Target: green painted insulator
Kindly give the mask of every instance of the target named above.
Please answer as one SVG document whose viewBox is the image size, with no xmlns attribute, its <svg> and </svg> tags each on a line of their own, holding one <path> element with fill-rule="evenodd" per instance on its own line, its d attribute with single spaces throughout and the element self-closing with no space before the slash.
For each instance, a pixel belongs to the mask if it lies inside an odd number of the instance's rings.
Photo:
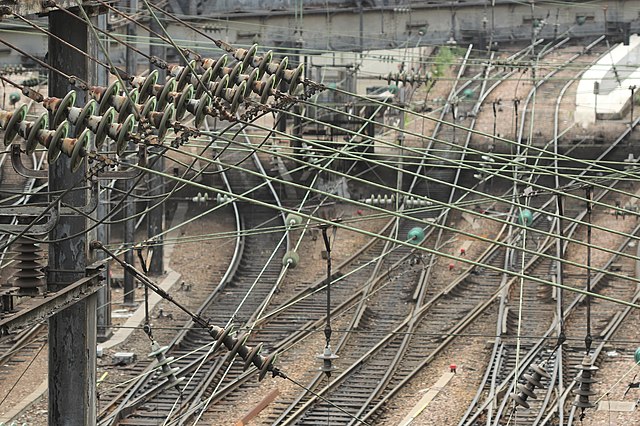
<svg viewBox="0 0 640 426">
<path fill-rule="evenodd" d="M 469 98 L 473 96 L 474 95 L 474 91 L 472 89 L 468 88 L 463 90 L 463 96 L 467 98 Z"/>
<path fill-rule="evenodd" d="M 292 215 L 291 213 L 287 215 L 285 219 L 285 223 L 287 227 L 291 227 L 299 225 L 302 223 L 302 219 L 299 215 L 293 214 Z"/>
<path fill-rule="evenodd" d="M 425 233 L 423 229 L 419 227 L 414 227 L 408 232 L 407 236 L 408 242 L 412 243 L 413 244 L 419 244 L 423 242 L 425 238 Z"/>
<path fill-rule="evenodd" d="M 9 95 L 9 100 L 11 105 L 14 105 L 20 100 L 21 96 L 19 93 L 14 92 Z"/>
<path fill-rule="evenodd" d="M 518 220 L 521 225 L 527 226 L 531 226 L 531 225 L 533 221 L 533 214 L 530 210 L 526 209 L 522 209 L 520 213 Z"/>
<path fill-rule="evenodd" d="M 295 268 L 298 264 L 300 259 L 298 253 L 294 251 L 288 251 L 284 256 L 282 261 L 284 266 L 288 264 L 290 268 Z"/>
<path fill-rule="evenodd" d="M 635 360 L 636 364 L 640 364 L 640 347 L 638 347 L 635 352 Z"/>
</svg>

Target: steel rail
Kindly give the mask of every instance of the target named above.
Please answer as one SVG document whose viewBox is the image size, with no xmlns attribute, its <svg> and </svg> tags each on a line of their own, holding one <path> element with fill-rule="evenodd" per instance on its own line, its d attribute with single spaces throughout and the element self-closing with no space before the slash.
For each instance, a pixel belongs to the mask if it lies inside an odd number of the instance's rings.
<svg viewBox="0 0 640 426">
<path fill-rule="evenodd" d="M 230 262 L 219 283 L 196 311 L 199 316 L 226 287 L 238 269 L 245 245 L 243 229 L 244 223 L 238 209 L 237 203 L 233 200 L 230 202 L 235 220 L 236 231 L 234 251 Z M 130 385 L 116 396 L 111 402 L 102 408 L 98 418 L 104 418 L 108 410 L 112 410 L 113 404 L 121 398 L 125 397 L 120 403 L 118 408 L 109 417 L 115 419 L 119 418 L 118 410 L 122 410 L 128 413 L 130 410 L 128 406 L 133 395 L 141 389 L 149 379 L 150 374 L 154 367 L 150 364 L 142 374 L 146 379 Z M 186 333 L 190 328 L 196 326 L 193 321 L 189 320 L 182 330 L 174 338 L 170 344 L 170 348 L 180 345 Z M 221 165 L 217 165 L 222 180 L 228 191 L 232 192 L 229 180 Z M 135 401 L 135 406 L 143 403 L 145 399 L 139 399 Z M 205 126 L 209 125 L 205 120 Z"/>
<path fill-rule="evenodd" d="M 487 385 L 488 380 L 491 378 L 492 384 L 489 397 L 492 400 L 494 392 L 497 367 L 489 368 L 497 363 L 496 357 L 503 353 L 501 339 L 497 338 L 494 344 L 492 356 L 492 361 L 487 369 L 477 393 L 462 419 L 460 425 L 468 415 L 469 416 L 473 408 L 482 394 L 483 390 Z M 551 73 L 546 75 L 545 78 L 535 83 L 526 99 L 525 106 L 522 117 L 522 122 L 518 137 L 520 142 L 522 137 L 522 133 L 525 123 L 527 107 L 534 94 L 540 86 L 560 69 L 556 67 Z M 505 290 L 501 298 L 500 308 L 498 317 L 497 334 L 499 337 L 500 333 L 502 320 L 505 313 L 504 311 L 508 292 Z M 588 46 L 579 54 L 574 55 L 559 68 L 565 67 L 568 63 L 573 61 L 583 53 L 588 52 L 596 46 L 602 38 L 599 38 Z M 554 129 L 554 136 L 550 143 L 554 143 L 555 152 L 557 153 L 557 145 L 558 135 L 557 126 Z M 488 406 L 488 411 L 487 422 L 490 422 L 492 406 Z M 558 97 L 556 104 L 557 105 L 568 85 L 565 86 Z M 555 109 L 556 114 L 554 120 L 557 124 L 557 118 L 558 108 Z M 556 224 L 559 226 L 560 219 L 555 217 Z M 556 255 L 561 260 L 561 254 L 559 251 Z M 556 175 L 556 186 L 559 187 L 558 181 Z M 490 376 L 490 372 L 493 372 L 494 376 Z M 562 263 L 559 259 L 556 263 Z M 556 160 L 556 169 L 557 167 L 557 158 Z"/>
<path fill-rule="evenodd" d="M 600 37 L 579 52 L 573 55 L 561 64 L 545 75 L 542 79 L 535 81 L 524 102 L 520 125 L 517 137 L 517 156 L 522 156 L 532 144 L 532 133 L 525 144 L 522 141 L 528 111 L 531 110 L 529 120 L 531 124 L 531 132 L 533 129 L 533 125 L 535 110 L 535 98 L 539 88 L 551 79 L 554 75 L 581 56 L 586 53 L 590 52 L 605 37 Z M 511 288 L 506 288 L 501 297 L 501 314 L 498 318 L 498 325 L 506 320 L 507 313 L 502 306 L 507 306 Z M 515 356 L 516 364 L 515 369 L 522 370 L 519 366 L 520 342 L 518 338 L 517 343 Z M 505 359 L 504 353 L 506 350 L 508 355 L 512 355 L 498 338 L 494 345 L 500 345 L 502 349 L 500 351 L 502 358 Z M 524 293 L 524 280 L 520 280 L 520 294 L 519 299 L 521 308 L 523 303 Z M 508 398 L 504 397 L 502 406 L 500 406 L 497 416 L 498 420 Z M 514 166 L 514 178 L 518 180 L 518 166 Z M 518 322 L 518 336 L 520 333 L 521 317 L 519 315 Z M 494 377 L 498 373 L 497 364 L 493 370 Z M 516 187 L 514 184 L 514 198 L 518 197 Z M 526 233 L 523 233 L 523 248 L 526 240 Z M 530 175 L 528 179 L 529 183 L 533 181 L 534 176 Z M 562 258 L 561 253 L 556 252 L 556 258 Z M 541 54 L 542 52 L 536 57 L 536 67 Z M 518 252 L 514 250 L 513 256 L 517 255 Z M 545 396 L 545 401 L 549 396 L 549 392 Z M 490 414 L 487 418 L 487 422 L 490 422 Z M 525 197 L 525 205 L 529 199 Z M 558 216 L 553 219 L 559 221 Z M 555 136 L 553 141 L 558 142 Z M 490 412 L 493 406 L 488 408 Z M 522 253 L 523 259 L 526 254 Z M 536 325 L 540 322 L 536 320 Z M 530 109 L 531 102 L 533 104 Z M 526 162 L 526 154 L 524 157 Z M 536 158 L 536 166 L 538 160 Z M 558 213 L 556 208 L 556 215 Z"/>
<path fill-rule="evenodd" d="M 407 337 L 411 335 L 411 329 L 407 330 L 404 330 L 405 338 L 398 349 L 392 365 L 396 365 L 402 357 L 402 354 L 406 349 L 410 339 Z M 379 391 L 386 385 L 395 371 L 394 368 L 389 368 L 385 376 L 379 380 L 379 383 L 369 399 L 366 401 L 369 401 L 376 396 Z M 424 292 L 424 284 L 426 280 L 430 273 L 431 268 L 428 266 L 426 274 L 423 270 L 420 280 L 423 284 L 416 289 L 416 294 L 420 293 L 421 294 L 418 298 L 415 306 L 419 307 L 423 303 L 419 301 L 422 299 Z M 407 316 L 405 325 L 412 327 L 415 323 L 416 316 L 409 314 Z M 467 84 L 457 90 L 455 83 L 449 98 L 453 98 L 455 94 L 465 89 L 469 85 Z M 363 412 L 365 407 L 370 403 L 365 401 L 362 405 L 363 408 L 355 414 L 355 417 L 359 418 Z M 437 220 L 446 220 L 448 210 L 446 210 L 440 214 Z M 441 228 L 435 244 L 436 246 L 440 244 L 439 242 L 443 233 Z M 488 69 L 487 68 L 480 74 L 484 77 L 483 81 L 486 82 L 487 73 Z M 479 105 L 482 101 L 482 94 L 480 99 L 475 105 L 474 109 L 478 109 Z M 362 358 L 353 363 L 355 365 L 361 366 Z M 467 134 L 467 138 L 465 144 L 465 148 L 470 139 L 470 134 Z M 455 197 L 454 193 L 450 193 L 449 196 L 450 201 Z M 385 344 L 379 343 L 376 348 L 381 348 Z M 386 337 L 392 338 L 396 333 L 392 333 Z M 434 137 L 440 129 L 437 127 L 434 133 Z M 275 422 L 280 423 L 282 420 L 282 416 Z M 454 180 L 459 176 L 459 173 L 455 173 Z M 464 198 L 468 193 L 466 193 L 460 198 Z M 458 76 L 463 75 L 459 71 Z M 463 149 L 461 155 L 464 155 L 464 149 Z M 415 177 L 412 186 L 415 184 Z M 432 145 L 428 148 L 432 150 Z M 350 422 L 353 423 L 355 419 Z M 430 228 L 431 231 L 434 228 Z"/>
<path fill-rule="evenodd" d="M 468 418 L 470 411 L 467 412 L 459 424 L 472 424 L 477 418 L 483 410 L 487 409 L 490 399 L 489 402 L 485 402 L 478 410 L 475 415 Z M 562 234 L 566 236 L 569 231 L 574 232 L 573 228 L 578 226 L 578 224 L 586 214 L 586 210 L 583 210 L 581 214 L 578 217 L 578 222 L 577 222 L 573 222 L 570 226 L 566 228 Z M 523 361 L 523 363 L 519 370 L 519 375 L 524 371 L 534 359 L 533 355 L 529 355 L 534 351 L 532 349 L 527 356 L 527 361 Z M 603 152 L 599 158 L 601 158 L 609 154 L 618 143 L 622 142 L 622 138 L 619 137 L 608 149 Z M 596 198 L 602 199 L 607 195 L 607 191 L 602 191 L 597 194 Z M 598 274 L 604 276 L 607 267 L 603 268 L 598 268 Z M 558 320 L 556 319 L 550 329 L 549 333 L 556 327 Z M 513 370 L 509 375 L 505 382 L 509 380 L 513 375 Z M 478 403 L 477 398 L 475 398 L 472 407 Z M 619 254 L 615 253 L 609 253 L 613 256 L 617 256 Z M 563 263 L 562 259 L 558 258 L 556 261 Z M 634 232 L 629 238 L 633 239 L 635 234 Z M 583 171 L 583 173 L 588 173 L 589 169 Z M 548 203 L 553 201 L 551 198 Z M 542 344 L 543 340 L 538 343 Z M 622 249 L 625 246 L 621 246 Z"/>
<path fill-rule="evenodd" d="M 413 331 L 419 324 L 424 316 L 413 316 L 407 326 L 407 332 L 393 362 L 394 368 L 390 368 L 385 377 L 370 396 L 363 404 L 361 409 L 357 411 L 356 416 L 365 420 L 369 419 L 372 414 L 366 411 L 375 399 L 379 399 L 381 394 L 388 385 L 391 380 L 396 374 L 402 360 L 401 358 L 410 347 L 412 339 Z M 471 121 L 468 125 L 472 130 L 475 126 L 478 112 L 482 104 L 491 91 L 485 91 L 492 65 L 493 53 L 491 53 L 489 61 L 482 72 L 482 80 L 480 84 L 480 91 L 477 99 L 472 108 Z M 432 256 L 428 267 L 424 269 L 421 276 L 418 280 L 418 288 L 416 291 L 416 307 L 424 306 L 427 288 L 433 269 L 433 258 Z M 459 161 L 464 161 L 465 155 L 470 142 L 472 134 L 468 132 L 459 155 Z M 444 209 L 435 221 L 439 222 L 446 223 L 451 209 Z M 435 244 L 436 248 L 442 245 L 444 230 L 440 227 Z M 448 199 L 448 204 L 453 204 L 455 198 L 456 190 L 450 192 Z M 461 174 L 461 170 L 457 169 L 453 178 L 453 182 L 458 182 Z M 464 192 L 456 201 L 457 204 L 466 197 L 468 193 Z M 461 93 L 465 90 L 466 84 L 465 87 L 460 88 L 456 93 Z M 497 86 L 496 82 L 493 87 Z"/>
</svg>

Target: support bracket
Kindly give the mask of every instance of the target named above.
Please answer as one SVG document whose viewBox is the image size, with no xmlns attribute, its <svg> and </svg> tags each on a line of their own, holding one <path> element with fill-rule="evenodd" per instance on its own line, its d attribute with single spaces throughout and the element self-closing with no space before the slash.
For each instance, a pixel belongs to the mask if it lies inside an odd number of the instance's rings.
<svg viewBox="0 0 640 426">
<path fill-rule="evenodd" d="M 48 179 L 48 170 L 36 170 L 28 168 L 23 164 L 21 156 L 22 151 L 20 144 L 11 144 L 11 160 L 14 170 L 20 175 L 28 178 L 41 179 Z M 124 171 L 105 171 L 98 173 L 97 178 L 110 180 L 117 179 L 134 179 L 142 174 L 142 170 L 137 170 L 132 168 L 132 169 Z M 146 147 L 140 145 L 138 152 L 138 166 L 145 167 L 147 162 L 147 154 Z"/>
<path fill-rule="evenodd" d="M 21 154 L 21 148 L 19 144 L 11 144 L 11 159 L 12 165 L 15 171 L 22 176 L 29 178 L 40 179 L 48 179 L 48 170 L 38 170 L 30 169 L 25 166 L 22 161 Z"/>
<path fill-rule="evenodd" d="M 90 198 L 88 202 L 85 206 L 71 207 L 63 203 L 59 210 L 59 214 L 62 216 L 76 216 L 80 214 L 90 215 L 97 207 L 98 203 L 98 184 L 96 181 L 92 181 L 90 193 Z M 36 216 L 42 214 L 46 208 L 44 207 L 37 207 L 26 205 L 21 205 L 5 208 L 0 206 L 0 216 Z"/>
<path fill-rule="evenodd" d="M 38 297 L 23 303 L 27 306 L 16 313 L 0 319 L 0 337 L 8 335 L 15 331 L 25 327 L 31 326 L 46 320 L 60 311 L 72 305 L 96 292 L 103 287 L 102 277 L 100 268 L 87 268 L 87 271 L 90 275 L 77 281 L 72 284 L 67 286 L 56 292 L 47 294 L 43 297 Z M 9 291 L 2 295 L 11 295 L 11 291 Z"/>
<path fill-rule="evenodd" d="M 46 223 L 31 226 L 23 224 L 0 224 L 0 232 L 5 233 L 16 234 L 24 231 L 28 227 L 28 235 L 44 235 L 52 231 L 57 224 L 60 217 L 60 206 L 58 201 L 58 205 L 50 208 L 49 211 L 49 218 Z M 35 216 L 38 214 L 29 214 Z"/>
</svg>

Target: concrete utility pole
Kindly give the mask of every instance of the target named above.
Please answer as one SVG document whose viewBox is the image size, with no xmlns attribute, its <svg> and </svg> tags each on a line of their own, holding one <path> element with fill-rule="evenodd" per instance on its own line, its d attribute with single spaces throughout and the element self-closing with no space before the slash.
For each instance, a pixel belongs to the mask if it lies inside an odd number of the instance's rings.
<svg viewBox="0 0 640 426">
<path fill-rule="evenodd" d="M 165 205 L 161 199 L 152 199 L 149 203 L 149 207 L 153 209 L 148 213 L 148 238 L 152 238 L 162 232 L 164 228 Z M 163 243 L 164 237 L 159 237 L 153 247 L 153 253 L 149 267 L 149 273 L 152 275 L 162 275 L 164 271 L 163 255 L 164 257 Z M 149 196 L 158 196 L 165 192 L 165 178 L 159 175 L 149 174 Z M 154 41 L 151 35 L 152 43 L 150 46 L 150 54 L 166 61 L 166 48 L 164 44 Z M 164 172 L 165 164 L 164 156 L 151 159 L 151 167 L 155 170 Z M 152 17 L 150 21 L 150 29 L 162 35 L 162 30 L 156 20 Z M 166 78 L 166 70 L 159 68 L 151 64 L 149 70 L 158 69 L 160 82 L 164 82 Z M 150 153 L 160 155 L 162 148 L 154 147 L 150 149 Z M 163 22 L 163 15 L 154 10 L 154 11 L 160 22 Z"/>
<path fill-rule="evenodd" d="M 135 232 L 135 221 L 132 217 L 135 213 L 135 204 L 132 197 L 127 197 L 124 206 L 124 216 L 128 218 L 124 223 L 124 237 L 123 241 L 126 249 L 124 256 L 125 261 L 132 266 L 134 263 L 134 255 L 132 247 L 134 242 Z M 125 269 L 124 274 L 124 304 L 130 306 L 135 304 L 134 283 L 134 277 L 129 271 Z M 136 75 L 136 54 L 131 48 L 126 47 L 126 72 L 130 75 Z M 127 26 L 127 42 L 134 45 L 135 43 L 132 37 L 136 32 L 135 24 L 130 22 Z M 128 7 L 125 12 L 132 15 L 137 9 L 137 0 L 129 0 L 125 3 Z M 133 187 L 133 180 L 126 180 L 124 189 L 128 193 Z M 130 143 L 128 148 L 132 148 Z"/>
<path fill-rule="evenodd" d="M 96 296 L 92 295 L 56 314 L 49 321 L 48 425 L 96 425 Z M 47 281 L 48 290 L 55 291 L 85 277 L 87 248 L 85 232 L 86 218 L 79 216 L 61 216 L 57 225 L 50 233 L 49 257 Z M 69 75 L 74 75 L 86 81 L 90 81 L 88 62 L 85 57 L 50 37 L 48 41 L 48 58 L 51 65 Z M 86 52 L 88 47 L 87 26 L 79 20 L 71 19 L 62 11 L 51 11 L 48 18 L 50 31 L 54 34 Z M 70 159 L 63 155 L 49 167 L 49 192 L 87 185 L 84 179 L 86 165 L 73 174 L 70 169 Z M 49 72 L 49 96 L 62 97 L 72 89 L 67 80 L 58 74 Z M 74 206 L 84 206 L 87 198 L 85 190 L 72 190 L 62 198 L 65 203 Z M 83 105 L 85 101 L 83 92 L 78 92 L 78 104 Z"/>
</svg>

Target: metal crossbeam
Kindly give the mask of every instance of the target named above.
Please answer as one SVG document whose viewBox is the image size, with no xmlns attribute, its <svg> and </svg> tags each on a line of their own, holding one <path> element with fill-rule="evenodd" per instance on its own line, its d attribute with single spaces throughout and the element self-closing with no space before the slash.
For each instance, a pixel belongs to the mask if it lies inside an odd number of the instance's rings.
<svg viewBox="0 0 640 426">
<path fill-rule="evenodd" d="M 38 15 L 46 14 L 51 11 L 57 9 L 50 6 L 46 0 L 23 0 L 19 1 L 11 0 L 0 0 L 0 8 L 3 8 L 3 13 L 6 14 L 14 13 L 22 16 L 27 15 L 40 14 Z M 60 0 L 55 2 L 66 9 L 77 7 L 78 5 L 75 0 Z M 98 7 L 101 5 L 97 2 L 90 1 L 86 1 L 82 4 L 87 8 Z M 112 1 L 106 1 L 109 3 L 116 3 L 116 0 Z"/>
<path fill-rule="evenodd" d="M 91 275 L 81 279 L 70 285 L 54 293 L 49 294 L 28 307 L 0 320 L 0 337 L 8 335 L 19 329 L 40 323 L 61 311 L 96 292 L 103 287 L 101 276 L 99 271 L 93 270 Z M 6 293 L 2 295 L 11 295 L 9 288 Z"/>
</svg>

